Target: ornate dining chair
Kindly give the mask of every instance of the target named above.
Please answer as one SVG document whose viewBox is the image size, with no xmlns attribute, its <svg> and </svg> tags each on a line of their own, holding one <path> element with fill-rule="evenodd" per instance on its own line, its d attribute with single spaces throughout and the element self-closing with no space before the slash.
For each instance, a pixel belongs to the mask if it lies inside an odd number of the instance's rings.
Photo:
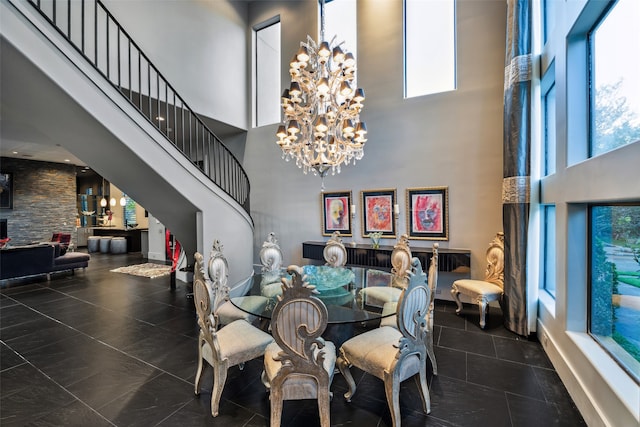
<svg viewBox="0 0 640 427">
<path fill-rule="evenodd" d="M 403 288 L 405 288 L 408 280 L 406 273 L 411 267 L 412 254 L 409 245 L 408 235 L 403 233 L 398 240 L 391 254 L 391 263 L 392 267 L 391 272 L 392 276 L 390 286 L 378 286 L 366 287 L 360 290 L 358 296 L 358 301 L 361 305 L 365 300 L 370 304 L 383 307 L 389 303 L 394 303 L 387 306 L 387 311 L 383 316 L 388 316 L 391 312 L 395 312 L 395 304 L 398 300 Z"/>
<path fill-rule="evenodd" d="M 224 325 L 229 324 L 236 320 L 245 320 L 251 324 L 257 319 L 256 315 L 251 313 L 261 313 L 269 303 L 269 297 L 258 295 L 249 295 L 247 296 L 239 296 L 228 299 L 220 304 L 217 311 L 219 325 Z M 221 279 L 226 285 L 228 278 L 228 265 L 226 265 L 226 259 L 223 258 L 225 263 L 225 269 L 220 273 L 225 275 Z M 249 281 L 254 281 L 254 273 L 246 280 Z M 242 306 L 243 309 L 237 308 Z"/>
<path fill-rule="evenodd" d="M 198 341 L 198 365 L 195 377 L 195 395 L 199 394 L 204 360 L 212 367 L 214 380 L 211 401 L 211 412 L 214 417 L 218 415 L 219 409 L 219 402 L 226 380 L 228 368 L 238 365 L 241 370 L 246 362 L 263 355 L 266 347 L 273 341 L 273 337 L 243 320 L 236 320 L 220 328 L 218 308 L 228 300 L 227 272 L 228 268 L 227 262 L 222 253 L 222 247 L 216 239 L 208 263 L 205 267 L 204 257 L 199 253 L 195 252 L 194 285 L 194 303 L 196 308 L 200 330 Z"/>
<path fill-rule="evenodd" d="M 261 294 L 268 298 L 272 298 L 281 294 L 282 290 L 281 286 L 282 268 L 283 255 L 279 246 L 274 232 L 270 232 L 259 253 L 262 266 L 261 269 L 261 281 L 260 286 Z"/>
<path fill-rule="evenodd" d="M 346 341 L 340 348 L 340 354 L 337 360 L 337 365 L 349 386 L 349 390 L 344 397 L 350 402 L 356 390 L 356 385 L 349 368 L 354 366 L 384 381 L 386 396 L 394 427 L 401 425 L 401 418 L 399 401 L 400 383 L 412 376 L 416 379 L 422 400 L 424 411 L 428 414 L 430 410 L 430 400 L 426 377 L 426 348 L 425 343 L 426 319 L 430 298 L 430 293 L 427 283 L 427 278 L 419 262 L 409 273 L 407 288 L 402 291 L 397 308 L 397 328 L 384 326 L 365 332 Z"/>
<path fill-rule="evenodd" d="M 287 270 L 292 278 L 282 278 L 283 292 L 272 314 L 271 327 L 275 342 L 268 345 L 265 351 L 263 381 L 270 391 L 271 418 L 270 425 L 274 427 L 280 426 L 283 404 L 283 400 L 317 399 L 321 426 L 330 427 L 330 404 L 331 394 L 329 390 L 333 378 L 336 359 L 335 345 L 331 342 L 322 340 L 321 336 L 327 325 L 328 314 L 324 303 L 314 295 L 318 291 L 304 280 L 302 267 L 290 266 Z"/>
<path fill-rule="evenodd" d="M 430 290 L 430 301 L 427 314 L 425 317 L 426 321 L 425 342 L 428 357 L 431 362 L 434 376 L 438 374 L 437 366 L 434 349 L 433 331 L 434 327 L 434 307 L 435 293 L 437 288 L 438 276 L 438 253 L 439 243 L 433 243 L 432 254 L 427 275 L 428 279 L 428 286 Z M 397 320 L 395 315 L 386 316 L 392 312 L 395 313 L 397 306 L 397 302 L 389 302 L 384 304 L 382 312 L 383 317 L 380 326 L 387 326 L 396 327 Z M 419 262 L 418 258 L 413 258 L 413 262 L 412 268 L 415 268 Z"/>
<path fill-rule="evenodd" d="M 485 319 L 487 305 L 492 301 L 498 301 L 502 305 L 504 282 L 504 232 L 498 232 L 496 236 L 490 243 L 486 253 L 487 264 L 484 280 L 464 279 L 456 280 L 452 286 L 451 293 L 457 305 L 456 313 L 460 314 L 463 307 L 459 294 L 461 293 L 469 297 L 473 303 L 477 304 L 479 308 L 480 319 L 479 324 L 483 330 L 486 324 Z"/>
<path fill-rule="evenodd" d="M 325 266 L 326 265 L 333 267 L 345 267 L 347 260 L 347 254 L 346 249 L 341 239 L 339 231 L 335 231 L 327 242 L 323 251 L 323 256 L 326 262 Z"/>
</svg>

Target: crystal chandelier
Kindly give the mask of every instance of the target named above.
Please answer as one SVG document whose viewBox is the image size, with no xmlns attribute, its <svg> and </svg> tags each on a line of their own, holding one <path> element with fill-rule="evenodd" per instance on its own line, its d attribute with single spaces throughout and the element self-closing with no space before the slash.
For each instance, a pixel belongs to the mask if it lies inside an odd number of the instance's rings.
<svg viewBox="0 0 640 427">
<path fill-rule="evenodd" d="M 332 174 L 339 173 L 342 164 L 348 165 L 363 157 L 367 131 L 365 123 L 358 120 L 365 97 L 363 89 L 354 89 L 356 62 L 353 54 L 341 48 L 341 43 L 335 43 L 335 35 L 330 44 L 325 39 L 324 0 L 321 0 L 321 42 L 317 45 L 311 37 L 307 35 L 307 42 L 301 42 L 299 50 L 290 63 L 291 86 L 284 91 L 281 104 L 284 115 L 284 125 L 279 126 L 277 133 L 278 143 L 283 152 L 282 157 L 287 161 L 295 159 L 296 164 L 306 175 L 310 170 L 315 175 L 320 175 L 323 179 L 329 170 Z"/>
</svg>

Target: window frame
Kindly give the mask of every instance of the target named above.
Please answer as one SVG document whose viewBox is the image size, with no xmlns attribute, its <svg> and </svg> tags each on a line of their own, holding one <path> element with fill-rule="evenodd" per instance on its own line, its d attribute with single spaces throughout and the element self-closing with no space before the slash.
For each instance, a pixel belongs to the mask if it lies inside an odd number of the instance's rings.
<svg viewBox="0 0 640 427">
<path fill-rule="evenodd" d="M 280 107 L 281 83 L 282 41 L 282 31 L 280 17 L 281 16 L 277 15 L 253 27 L 253 80 L 254 84 L 253 97 L 253 123 L 254 127 L 260 127 L 280 123 L 282 119 L 281 106 Z M 262 75 L 259 65 L 262 61 L 259 61 L 259 33 L 277 25 L 278 27 L 279 50 L 277 53 L 278 58 L 273 61 L 278 70 L 273 70 L 274 77 L 274 81 L 277 80 L 277 90 L 274 90 L 272 94 L 267 94 L 264 98 L 274 99 L 273 105 L 270 105 L 268 111 L 264 110 L 266 104 L 261 104 L 261 91 Z M 263 122 L 260 118 L 265 115 L 265 111 L 268 118 Z M 267 83 L 266 86 L 271 86 Z M 276 96 L 269 96 L 277 94 Z"/>
<path fill-rule="evenodd" d="M 419 74 L 423 76 L 418 70 L 414 73 L 410 73 L 409 57 L 411 54 L 407 51 L 412 48 L 409 46 L 408 21 L 407 22 L 408 9 L 407 0 L 403 0 L 403 95 L 404 99 L 408 99 L 432 95 L 449 92 L 457 90 L 457 4 L 456 0 L 449 0 L 452 8 L 452 45 L 452 68 L 451 85 L 443 88 L 423 90 L 410 91 L 410 74 Z M 437 38 L 430 38 L 429 40 L 439 45 L 443 44 L 441 39 L 436 42 Z M 424 56 L 422 50 L 415 55 L 420 56 Z M 410 13 L 411 17 L 417 15 L 416 13 Z M 439 30 L 439 35 L 443 32 Z M 420 80 L 425 79 L 421 76 Z M 424 42 L 416 44 L 424 44 Z"/>
</svg>

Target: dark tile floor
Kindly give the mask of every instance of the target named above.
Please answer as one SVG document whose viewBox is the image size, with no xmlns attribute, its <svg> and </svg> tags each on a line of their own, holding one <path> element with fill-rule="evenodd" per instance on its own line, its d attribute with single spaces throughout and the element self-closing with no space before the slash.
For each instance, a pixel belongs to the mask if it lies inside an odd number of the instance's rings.
<svg viewBox="0 0 640 427">
<path fill-rule="evenodd" d="M 193 383 L 196 367 L 197 328 L 192 300 L 187 298 L 187 284 L 179 282 L 175 292 L 170 291 L 168 277 L 150 279 L 109 272 L 112 268 L 146 261 L 138 254 L 93 254 L 89 268 L 74 275 L 63 274 L 46 281 L 4 288 L 0 295 L 0 423 L 3 427 L 14 426 L 267 426 L 269 422 L 269 400 L 259 379 L 262 367 L 262 359 L 248 363 L 243 371 L 232 367 L 222 397 L 220 415 L 214 419 L 210 414 L 211 368 L 206 371 L 200 396 L 194 396 Z M 577 426 L 585 424 L 538 342 L 523 339 L 505 330 L 498 310 L 491 310 L 486 331 L 479 330 L 476 307 L 467 306 L 463 316 L 455 316 L 453 304 L 441 301 L 436 307 L 434 340 L 440 375 L 428 377 L 432 404 L 430 416 L 423 415 L 415 383 L 407 380 L 401 387 L 402 421 L 403 426 Z M 339 373 L 332 384 L 331 425 L 387 426 L 391 424 L 382 381 L 356 370 L 357 391 L 350 404 L 342 398 L 347 385 Z M 312 401 L 285 402 L 282 425 L 311 427 L 319 424 L 316 402 Z"/>
</svg>

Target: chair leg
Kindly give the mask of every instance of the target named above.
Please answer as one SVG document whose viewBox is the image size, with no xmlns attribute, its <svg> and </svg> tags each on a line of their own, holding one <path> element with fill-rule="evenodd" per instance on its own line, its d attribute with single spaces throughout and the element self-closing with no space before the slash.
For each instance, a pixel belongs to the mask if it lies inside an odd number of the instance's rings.
<svg viewBox="0 0 640 427">
<path fill-rule="evenodd" d="M 478 302 L 480 318 L 479 325 L 480 323 L 480 328 L 483 329 L 485 328 L 485 318 L 487 306 L 487 302 L 483 299 L 479 301 Z"/>
<path fill-rule="evenodd" d="M 320 419 L 320 425 L 323 427 L 330 427 L 330 395 L 328 387 L 319 387 L 318 394 L 318 404 Z"/>
<path fill-rule="evenodd" d="M 267 392 L 271 389 L 271 385 L 270 384 L 265 370 L 263 369 L 262 373 L 261 374 L 261 381 L 263 385 L 264 385 Z"/>
<path fill-rule="evenodd" d="M 336 362 L 341 373 L 347 382 L 349 386 L 349 391 L 343 395 L 348 402 L 350 402 L 356 390 L 356 385 L 352 375 L 349 368 L 349 363 L 341 355 Z"/>
<path fill-rule="evenodd" d="M 270 396 L 270 404 L 271 412 L 270 427 L 280 427 L 281 421 L 281 417 L 283 406 L 283 396 L 282 391 L 279 387 L 275 387 L 271 389 Z"/>
<path fill-rule="evenodd" d="M 436 375 L 438 374 L 437 370 L 437 366 L 433 345 L 433 337 L 432 332 L 429 332 L 426 338 L 426 346 L 428 357 L 431 362 L 432 366 L 433 374 Z"/>
<path fill-rule="evenodd" d="M 430 399 L 429 390 L 427 385 L 426 374 L 426 369 L 421 368 L 418 376 L 414 376 L 417 385 L 419 389 L 423 405 L 423 408 L 426 414 L 430 414 Z"/>
<path fill-rule="evenodd" d="M 459 296 L 460 292 L 458 291 L 456 285 L 455 287 L 455 283 L 450 291 L 453 298 L 457 305 L 456 312 L 456 314 L 460 314 L 463 308 L 462 303 Z"/>
<path fill-rule="evenodd" d="M 392 422 L 393 427 L 399 426 L 401 422 L 401 416 L 400 412 L 399 399 L 400 381 L 399 377 L 393 374 L 385 374 L 384 382 L 386 398 L 387 398 L 388 406 L 391 414 Z"/>
<path fill-rule="evenodd" d="M 214 380 L 212 392 L 211 405 L 212 416 L 216 417 L 219 412 L 219 403 L 221 396 L 226 380 L 228 367 L 226 363 L 219 364 L 215 363 L 213 367 L 214 375 Z"/>
<path fill-rule="evenodd" d="M 198 395 L 200 394 L 200 385 L 203 368 L 203 359 L 201 353 L 201 347 L 199 347 L 198 363 L 197 372 L 196 372 L 194 385 L 195 389 L 195 394 Z"/>
</svg>

